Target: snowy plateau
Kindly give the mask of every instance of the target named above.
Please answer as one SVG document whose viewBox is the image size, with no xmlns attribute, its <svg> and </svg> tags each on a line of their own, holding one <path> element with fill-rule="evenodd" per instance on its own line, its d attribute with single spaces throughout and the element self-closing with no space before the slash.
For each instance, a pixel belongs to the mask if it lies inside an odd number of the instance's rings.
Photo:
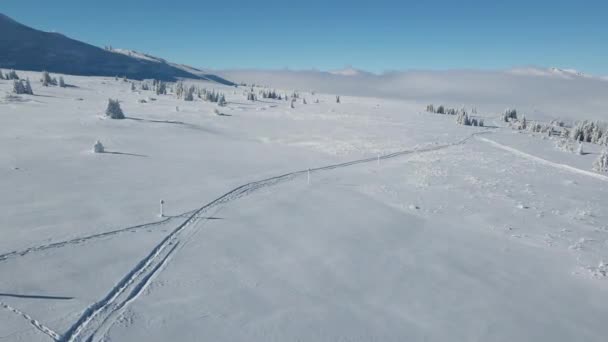
<svg viewBox="0 0 608 342">
<path fill-rule="evenodd" d="M 608 120 L 608 81 L 565 70 L 528 68 L 499 72 L 418 72 L 377 75 L 359 72 L 223 71 L 220 77 L 248 85 L 232 86 L 204 80 L 168 81 L 166 94 L 154 92 L 157 82 L 108 77 L 49 74 L 65 80 L 66 87 L 41 85 L 41 72 L 15 70 L 21 79 L 30 79 L 33 95 L 13 93 L 14 80 L 0 80 L 0 341 L 489 341 L 608 341 L 608 174 L 592 168 L 605 146 L 584 142 L 582 153 L 566 149 L 560 135 L 517 128 L 500 116 L 507 107 L 514 107 L 530 121 L 549 127 L 553 119 L 561 119 L 554 133 L 581 120 Z M 466 110 L 485 126 L 457 125 L 455 116 L 430 113 L 424 110 L 429 103 Z M 105 115 L 109 99 L 116 99 L 125 118 L 116 121 Z M 195 90 L 192 102 L 177 94 L 182 87 Z M 226 104 L 219 106 L 204 94 L 222 94 Z M 269 91 L 282 97 L 268 99 Z"/>
</svg>

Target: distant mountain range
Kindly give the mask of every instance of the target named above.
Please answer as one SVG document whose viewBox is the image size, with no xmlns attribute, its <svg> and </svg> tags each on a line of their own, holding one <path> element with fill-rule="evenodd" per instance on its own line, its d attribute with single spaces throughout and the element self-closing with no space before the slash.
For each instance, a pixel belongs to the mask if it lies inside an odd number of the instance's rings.
<svg viewBox="0 0 608 342">
<path fill-rule="evenodd" d="M 49 72 L 89 76 L 125 76 L 131 79 L 156 79 L 168 81 L 174 81 L 180 78 L 198 79 L 211 81 L 227 85 L 234 85 L 234 83 L 216 75 L 192 67 L 170 63 L 163 59 L 129 50 L 109 49 L 104 49 L 69 38 L 61 34 L 41 31 L 26 26 L 0 13 L 0 68 L 39 71 L 45 70 Z"/>
</svg>

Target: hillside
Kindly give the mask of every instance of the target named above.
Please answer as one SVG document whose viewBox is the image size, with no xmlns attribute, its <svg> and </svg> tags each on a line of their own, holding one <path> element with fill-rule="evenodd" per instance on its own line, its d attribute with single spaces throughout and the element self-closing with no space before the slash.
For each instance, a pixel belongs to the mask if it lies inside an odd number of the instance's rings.
<svg viewBox="0 0 608 342">
<path fill-rule="evenodd" d="M 0 13 L 0 68 L 39 71 L 45 70 L 52 72 L 75 75 L 94 76 L 125 76 L 131 79 L 158 79 L 171 81 L 181 78 L 211 80 L 222 84 L 231 85 L 233 83 L 217 76 L 196 74 L 175 66 L 161 59 L 145 59 L 105 50 L 95 46 L 75 40 L 58 33 L 45 32 L 28 27 Z"/>
</svg>

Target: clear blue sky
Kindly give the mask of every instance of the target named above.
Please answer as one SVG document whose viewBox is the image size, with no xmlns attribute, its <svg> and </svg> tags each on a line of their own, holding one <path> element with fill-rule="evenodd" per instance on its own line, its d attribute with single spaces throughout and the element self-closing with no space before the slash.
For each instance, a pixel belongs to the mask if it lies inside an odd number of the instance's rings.
<svg viewBox="0 0 608 342">
<path fill-rule="evenodd" d="M 145 52 L 177 62 L 209 68 L 336 69 L 348 65 L 376 72 L 387 70 L 472 68 L 477 69 L 500 69 L 527 65 L 568 67 L 595 74 L 608 75 L 608 0 L 590 0 L 568 1 L 561 0 L 459 1 L 420 0 L 414 1 L 343 1 L 293 0 L 289 1 L 259 0 L 244 1 L 150 0 L 146 1 L 116 0 L 93 1 L 83 0 L 1 0 L 0 11 L 27 25 L 49 31 L 56 31 L 99 46 L 109 45 Z"/>
</svg>

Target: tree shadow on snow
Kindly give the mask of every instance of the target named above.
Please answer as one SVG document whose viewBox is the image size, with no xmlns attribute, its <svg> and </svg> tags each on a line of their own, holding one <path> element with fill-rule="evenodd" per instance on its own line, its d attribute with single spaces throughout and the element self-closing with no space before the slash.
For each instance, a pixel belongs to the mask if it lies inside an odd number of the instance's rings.
<svg viewBox="0 0 608 342">
<path fill-rule="evenodd" d="M 148 157 L 150 156 L 139 154 L 131 153 L 112 151 L 107 151 L 107 150 L 103 152 L 100 153 L 107 154 L 123 155 L 127 156 L 144 157 Z"/>
<path fill-rule="evenodd" d="M 0 297 L 9 297 L 27 299 L 39 299 L 60 300 L 69 300 L 74 299 L 74 297 L 58 296 L 36 295 L 10 294 L 12 293 L 0 293 Z"/>
<path fill-rule="evenodd" d="M 134 117 L 125 117 L 125 119 L 143 122 L 154 123 L 163 123 L 181 125 L 188 125 L 188 124 L 181 121 L 165 120 L 158 120 L 146 119 Z"/>
<path fill-rule="evenodd" d="M 207 132 L 210 133 L 217 134 L 217 132 L 212 130 L 195 124 L 187 123 L 182 121 L 166 120 L 159 120 L 147 119 L 136 117 L 125 117 L 126 120 L 130 120 L 147 123 L 162 124 L 168 124 L 180 126 L 187 128 L 194 129 Z"/>
</svg>

